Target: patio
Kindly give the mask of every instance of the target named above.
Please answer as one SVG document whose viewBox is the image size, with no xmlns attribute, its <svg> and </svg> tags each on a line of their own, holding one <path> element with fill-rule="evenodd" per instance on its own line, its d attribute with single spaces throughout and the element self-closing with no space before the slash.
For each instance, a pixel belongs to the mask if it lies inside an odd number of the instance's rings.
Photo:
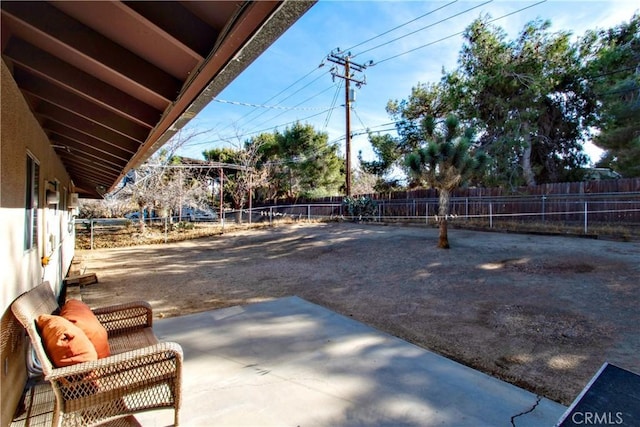
<svg viewBox="0 0 640 427">
<path fill-rule="evenodd" d="M 457 363 L 297 297 L 287 297 L 255 304 L 238 306 L 155 321 L 154 328 L 160 339 L 179 342 L 183 346 L 185 361 L 181 423 L 187 426 L 280 426 L 287 425 L 310 426 L 422 426 L 426 425 L 463 426 L 553 426 L 567 408 L 561 405 Z M 156 411 L 136 415 L 137 422 L 145 426 L 165 426 L 173 423 L 172 411 Z M 24 420 L 13 425 L 25 425 Z"/>
</svg>

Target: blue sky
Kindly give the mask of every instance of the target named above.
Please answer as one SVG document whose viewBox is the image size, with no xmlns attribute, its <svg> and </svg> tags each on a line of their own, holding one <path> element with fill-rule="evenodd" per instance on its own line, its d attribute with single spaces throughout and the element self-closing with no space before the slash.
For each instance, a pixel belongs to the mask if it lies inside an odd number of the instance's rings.
<svg viewBox="0 0 640 427">
<path fill-rule="evenodd" d="M 351 128 L 354 133 L 392 129 L 385 107 L 389 99 L 405 99 L 416 84 L 438 81 L 443 68 L 449 71 L 455 67 L 462 40 L 460 33 L 477 17 L 488 14 L 495 18 L 512 14 L 495 22 L 513 38 L 530 21 L 537 18 L 550 19 L 553 31 L 567 30 L 580 37 L 587 29 L 608 28 L 629 20 L 640 8 L 635 1 L 570 1 L 566 0 L 530 1 L 353 1 L 321 0 L 314 6 L 190 122 L 183 134 L 198 132 L 198 136 L 185 143 L 178 153 L 187 157 L 202 158 L 202 150 L 225 146 L 239 147 L 241 142 L 261 132 L 282 131 L 297 121 L 313 125 L 316 130 L 328 133 L 330 142 L 338 142 L 344 155 L 345 127 L 344 88 L 340 79 L 333 81 L 330 71 L 332 63 L 325 60 L 334 48 L 350 49 L 354 62 L 363 64 L 373 60 L 374 64 L 355 77 L 366 77 L 366 84 L 356 91 L 356 102 L 352 105 Z M 358 151 L 362 151 L 365 159 L 372 159 L 372 153 L 366 135 L 358 135 L 352 139 L 352 157 L 355 161 Z M 362 44 L 366 41 L 415 19 L 412 23 Z M 586 147 L 592 157 L 598 156 L 598 150 Z"/>
</svg>

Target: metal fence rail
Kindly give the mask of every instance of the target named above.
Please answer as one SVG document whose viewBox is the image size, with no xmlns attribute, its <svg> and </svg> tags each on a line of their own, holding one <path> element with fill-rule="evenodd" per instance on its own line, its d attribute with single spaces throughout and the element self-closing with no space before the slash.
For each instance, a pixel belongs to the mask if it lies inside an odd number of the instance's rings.
<svg viewBox="0 0 640 427">
<path fill-rule="evenodd" d="M 94 249 L 94 245 L 97 235 L 103 236 L 107 235 L 114 236 L 127 229 L 139 227 L 139 219 L 117 218 L 92 218 L 90 219 L 76 219 L 74 224 L 76 235 L 81 234 L 89 234 L 89 248 Z M 180 221 L 180 217 L 153 217 L 144 219 L 145 226 L 153 226 L 163 230 L 165 243 L 168 241 L 168 235 L 171 228 L 180 224 L 185 224 L 187 221 Z M 206 224 L 218 223 L 217 218 L 216 220 L 206 219 L 197 219 L 191 223 L 208 223 Z"/>
<path fill-rule="evenodd" d="M 621 225 L 640 228 L 640 193 L 575 194 L 528 196 L 472 197 L 453 197 L 450 201 L 448 221 L 472 221 L 493 228 L 501 222 L 516 221 L 523 223 L 545 223 L 559 227 L 580 227 L 584 234 L 589 234 L 591 228 L 597 225 Z M 437 198 L 404 199 L 377 200 L 374 214 L 366 217 L 351 217 L 343 204 L 338 202 L 293 204 L 258 207 L 248 210 L 235 211 L 228 210 L 214 223 L 224 231 L 225 223 L 239 222 L 248 223 L 271 223 L 283 219 L 308 220 L 332 220 L 337 219 L 375 221 L 418 222 L 426 224 L 437 223 L 439 202 Z M 94 239 L 96 235 L 114 235 L 128 227 L 137 226 L 137 220 L 106 218 L 76 219 L 76 230 L 90 235 L 90 248 L 94 249 Z M 178 218 L 145 218 L 145 223 L 163 228 L 166 242 L 169 229 L 177 223 Z"/>
<path fill-rule="evenodd" d="M 605 224 L 625 223 L 631 225 L 640 225 L 640 193 L 614 193 L 609 194 L 586 195 L 522 196 L 488 198 L 484 197 L 458 197 L 450 199 L 449 220 L 466 220 L 473 219 L 486 221 L 489 227 L 493 227 L 495 221 L 508 220 L 563 223 L 573 225 L 582 224 L 587 235 L 589 224 Z M 388 220 L 399 221 L 404 220 L 428 223 L 437 221 L 439 202 L 437 198 L 389 200 L 377 200 L 376 214 L 362 219 L 374 221 L 383 221 Z M 306 204 L 277 205 L 253 209 L 250 218 L 267 218 L 271 221 L 278 218 L 288 217 L 311 220 L 339 218 L 354 219 L 346 214 L 346 210 L 341 203 L 310 203 Z"/>
</svg>

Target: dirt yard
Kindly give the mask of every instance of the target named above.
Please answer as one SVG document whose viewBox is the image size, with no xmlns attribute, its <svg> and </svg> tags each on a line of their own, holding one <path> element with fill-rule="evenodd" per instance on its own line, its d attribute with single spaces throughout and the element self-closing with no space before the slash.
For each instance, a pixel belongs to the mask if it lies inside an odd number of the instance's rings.
<svg viewBox="0 0 640 427">
<path fill-rule="evenodd" d="M 92 306 L 144 298 L 152 304 L 157 317 L 168 317 L 217 308 L 247 304 L 285 296 L 296 295 L 562 403 L 569 405 L 605 360 L 639 373 L 640 369 L 640 242 L 620 242 L 568 237 L 513 234 L 449 230 L 451 250 L 436 249 L 437 232 L 436 228 L 342 223 L 285 225 L 248 231 L 235 231 L 219 236 L 170 244 L 76 252 L 88 271 L 97 273 L 100 283 L 82 288 L 83 299 Z"/>
</svg>

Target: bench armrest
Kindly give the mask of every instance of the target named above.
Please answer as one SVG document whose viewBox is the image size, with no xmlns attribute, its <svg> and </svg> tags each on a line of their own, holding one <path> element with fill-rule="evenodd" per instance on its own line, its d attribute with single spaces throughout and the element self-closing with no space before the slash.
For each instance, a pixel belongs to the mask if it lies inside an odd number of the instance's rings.
<svg viewBox="0 0 640 427">
<path fill-rule="evenodd" d="M 161 342 L 156 344 L 138 349 L 129 351 L 92 361 L 84 362 L 60 368 L 54 368 L 51 374 L 45 377 L 46 380 L 54 381 L 70 377 L 88 375 L 90 380 L 94 380 L 121 372 L 125 372 L 139 367 L 143 367 L 160 361 L 175 359 L 175 363 L 176 367 L 181 367 L 183 359 L 183 354 L 181 346 L 174 342 Z"/>
<path fill-rule="evenodd" d="M 61 368 L 56 368 L 44 378 L 50 381 L 60 406 L 63 419 L 72 417 L 74 421 L 68 420 L 62 424 L 78 422 L 83 425 L 88 425 L 101 420 L 155 408 L 172 407 L 178 410 L 181 402 L 181 376 L 183 360 L 183 352 L 179 344 L 172 342 L 163 342 L 151 346 L 118 354 L 94 361 L 86 362 Z"/>
<path fill-rule="evenodd" d="M 151 327 L 153 314 L 152 309 L 150 304 L 144 301 L 136 301 L 128 303 L 96 308 L 92 310 L 100 322 L 105 328 L 110 336 L 128 332 L 128 331 Z"/>
</svg>

